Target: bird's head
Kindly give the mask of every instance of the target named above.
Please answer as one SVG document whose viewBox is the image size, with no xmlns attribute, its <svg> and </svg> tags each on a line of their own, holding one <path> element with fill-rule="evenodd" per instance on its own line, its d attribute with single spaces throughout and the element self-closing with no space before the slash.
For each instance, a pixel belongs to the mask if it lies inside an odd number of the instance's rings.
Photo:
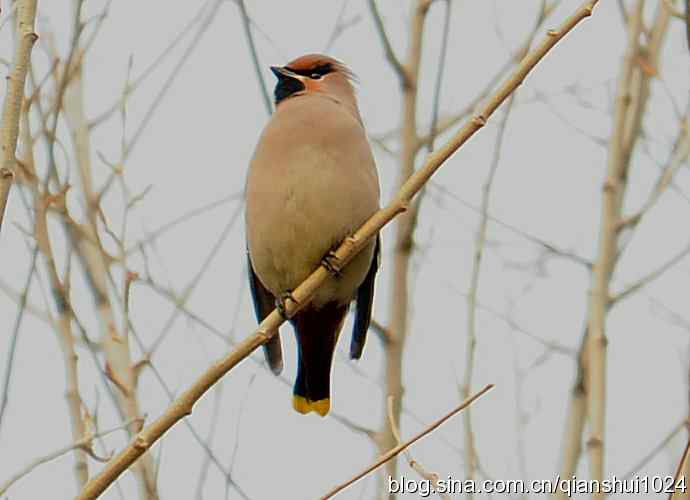
<svg viewBox="0 0 690 500">
<path fill-rule="evenodd" d="M 275 102 L 277 106 L 284 100 L 292 96 L 314 93 L 324 94 L 334 99 L 356 108 L 355 94 L 352 82 L 355 76 L 344 64 L 328 56 L 317 54 L 309 54 L 298 58 L 281 67 L 274 65 L 271 69 L 278 79 L 274 92 Z"/>
</svg>

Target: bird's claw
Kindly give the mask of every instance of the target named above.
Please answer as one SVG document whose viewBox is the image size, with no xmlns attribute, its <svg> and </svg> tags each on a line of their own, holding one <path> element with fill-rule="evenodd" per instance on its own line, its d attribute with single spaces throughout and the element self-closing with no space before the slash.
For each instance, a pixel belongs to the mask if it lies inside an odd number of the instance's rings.
<svg viewBox="0 0 690 500">
<path fill-rule="evenodd" d="M 298 301 L 294 297 L 291 290 L 287 290 L 278 297 L 275 302 L 276 308 L 281 316 L 286 320 L 290 319 L 287 313 L 287 301 L 289 300 L 298 305 Z"/>
<path fill-rule="evenodd" d="M 333 277 L 338 278 L 342 276 L 342 272 L 340 268 L 340 259 L 336 256 L 335 252 L 331 250 L 324 256 L 321 262 L 323 266 Z"/>
</svg>

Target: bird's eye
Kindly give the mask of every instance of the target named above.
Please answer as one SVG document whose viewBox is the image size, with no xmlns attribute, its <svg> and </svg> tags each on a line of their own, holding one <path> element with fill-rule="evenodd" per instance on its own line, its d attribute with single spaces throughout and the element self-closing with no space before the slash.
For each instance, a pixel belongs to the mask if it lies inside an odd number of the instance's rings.
<svg viewBox="0 0 690 500">
<path fill-rule="evenodd" d="M 310 76 L 310 78 L 316 80 L 321 79 L 323 75 L 319 73 L 312 73 Z"/>
</svg>

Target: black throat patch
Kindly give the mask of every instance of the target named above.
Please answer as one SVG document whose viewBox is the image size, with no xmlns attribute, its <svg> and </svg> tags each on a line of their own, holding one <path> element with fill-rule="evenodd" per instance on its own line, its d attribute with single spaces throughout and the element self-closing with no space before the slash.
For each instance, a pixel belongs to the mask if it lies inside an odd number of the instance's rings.
<svg viewBox="0 0 690 500">
<path fill-rule="evenodd" d="M 300 81 L 294 78 L 282 75 L 278 79 L 274 92 L 275 103 L 276 105 L 283 100 L 297 92 L 305 90 L 304 84 Z"/>
</svg>

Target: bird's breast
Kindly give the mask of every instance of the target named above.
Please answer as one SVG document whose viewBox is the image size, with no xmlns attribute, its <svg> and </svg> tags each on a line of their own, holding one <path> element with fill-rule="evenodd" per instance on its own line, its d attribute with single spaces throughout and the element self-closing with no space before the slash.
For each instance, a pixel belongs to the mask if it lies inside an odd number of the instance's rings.
<svg viewBox="0 0 690 500">
<path fill-rule="evenodd" d="M 317 267 L 325 254 L 355 230 L 378 209 L 378 180 L 368 144 L 361 130 L 358 135 L 320 129 L 315 131 L 303 123 L 293 127 L 284 135 L 276 137 L 269 127 L 261 139 L 251 165 L 247 183 L 247 236 L 252 265 L 262 283 L 276 296 L 295 288 Z M 346 268 L 341 277 L 329 280 L 319 291 L 313 301 L 316 306 L 331 301 L 348 302 L 366 275 L 373 253 L 373 244 L 361 252 Z"/>
</svg>

